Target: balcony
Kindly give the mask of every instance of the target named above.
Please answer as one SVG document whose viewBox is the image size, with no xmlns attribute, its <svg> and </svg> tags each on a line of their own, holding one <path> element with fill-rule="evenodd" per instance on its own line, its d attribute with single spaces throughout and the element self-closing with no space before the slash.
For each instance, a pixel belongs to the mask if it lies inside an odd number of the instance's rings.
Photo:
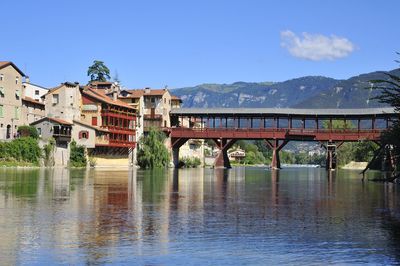
<svg viewBox="0 0 400 266">
<path fill-rule="evenodd" d="M 121 127 L 116 126 L 112 126 L 108 125 L 110 126 L 101 126 L 102 129 L 106 129 L 111 133 L 126 134 L 131 135 L 135 134 L 136 130 L 131 128 Z"/>
<path fill-rule="evenodd" d="M 54 126 L 53 127 L 53 133 L 52 135 L 56 142 L 59 143 L 66 143 L 71 141 L 71 133 L 72 127 L 68 125 L 69 126 L 63 125 L 56 125 Z"/>
<path fill-rule="evenodd" d="M 152 120 L 150 121 L 157 120 L 162 120 L 162 115 L 158 114 L 144 114 L 144 120 Z"/>
<path fill-rule="evenodd" d="M 101 114 L 103 116 L 105 116 L 119 118 L 131 120 L 135 120 L 136 118 L 136 114 L 133 112 L 128 112 L 113 110 L 103 110 Z"/>
<path fill-rule="evenodd" d="M 71 135 L 63 134 L 53 134 L 53 137 L 57 143 L 66 142 L 70 142 L 71 140 Z"/>
<path fill-rule="evenodd" d="M 106 145 L 98 145 L 101 146 L 116 147 L 120 147 L 135 148 L 136 146 L 136 142 L 132 141 L 118 140 L 109 140 L 109 143 Z"/>
</svg>

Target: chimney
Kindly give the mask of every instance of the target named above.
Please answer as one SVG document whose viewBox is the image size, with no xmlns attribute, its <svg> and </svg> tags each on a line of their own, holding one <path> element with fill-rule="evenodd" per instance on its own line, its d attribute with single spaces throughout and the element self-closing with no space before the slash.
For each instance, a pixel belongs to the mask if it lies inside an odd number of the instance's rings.
<svg viewBox="0 0 400 266">
<path fill-rule="evenodd" d="M 30 79 L 29 76 L 26 76 L 25 79 L 25 83 L 29 84 L 30 83 Z"/>
<path fill-rule="evenodd" d="M 120 92 L 120 87 L 116 84 L 115 83 L 113 87 L 112 85 L 112 94 L 113 100 L 117 100 Z"/>
<path fill-rule="evenodd" d="M 150 89 L 151 88 L 147 87 L 145 89 L 145 94 L 149 94 L 150 93 Z"/>
</svg>

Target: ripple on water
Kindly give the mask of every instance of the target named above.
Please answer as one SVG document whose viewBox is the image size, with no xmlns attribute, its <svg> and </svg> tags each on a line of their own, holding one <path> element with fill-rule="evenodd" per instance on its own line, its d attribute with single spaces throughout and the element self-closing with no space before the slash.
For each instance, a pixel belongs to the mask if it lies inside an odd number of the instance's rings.
<svg viewBox="0 0 400 266">
<path fill-rule="evenodd" d="M 400 259 L 399 207 L 397 186 L 371 183 L 361 183 L 356 173 L 349 171 L 338 171 L 328 178 L 322 169 L 285 169 L 277 172 L 256 168 L 235 168 L 228 171 L 205 169 L 170 171 L 76 171 L 72 173 L 66 169 L 49 171 L 27 170 L 0 170 L 0 260 L 6 264 L 122 264 L 155 265 L 213 265 L 238 264 L 261 265 L 379 264 L 398 264 Z"/>
</svg>

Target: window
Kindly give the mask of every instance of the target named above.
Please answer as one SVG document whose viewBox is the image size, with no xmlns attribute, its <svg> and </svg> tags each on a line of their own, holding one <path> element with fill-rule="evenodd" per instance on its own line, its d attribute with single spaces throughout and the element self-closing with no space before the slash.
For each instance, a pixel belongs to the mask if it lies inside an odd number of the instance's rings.
<svg viewBox="0 0 400 266">
<path fill-rule="evenodd" d="M 17 85 L 19 81 L 19 77 L 16 77 L 16 83 Z"/>
<path fill-rule="evenodd" d="M 35 90 L 35 95 L 39 95 L 39 90 Z"/>
<path fill-rule="evenodd" d="M 97 126 L 97 116 L 93 116 L 92 119 L 92 124 L 93 126 Z"/>
<path fill-rule="evenodd" d="M 3 110 L 3 105 L 0 105 L 0 117 L 4 117 Z"/>
<path fill-rule="evenodd" d="M 52 99 L 52 104 L 55 105 L 59 103 L 59 94 L 53 94 Z"/>
<path fill-rule="evenodd" d="M 0 74 L 0 81 L 4 81 L 4 74 Z"/>
<path fill-rule="evenodd" d="M 4 98 L 5 92 L 4 93 L 4 88 L 2 87 L 0 87 L 0 97 L 3 98 Z"/>
<path fill-rule="evenodd" d="M 151 103 L 155 103 L 155 98 L 153 97 L 151 97 Z"/>
<path fill-rule="evenodd" d="M 41 136 L 41 128 L 37 128 L 38 135 Z"/>
<path fill-rule="evenodd" d="M 15 119 L 19 119 L 20 113 L 20 108 L 17 106 L 15 106 L 15 112 L 14 117 Z"/>
<path fill-rule="evenodd" d="M 87 131 L 80 131 L 79 134 L 79 139 L 88 139 L 89 137 L 89 132 Z"/>
<path fill-rule="evenodd" d="M 166 98 L 164 98 L 164 104 L 166 104 Z"/>
<path fill-rule="evenodd" d="M 15 96 L 17 100 L 20 98 L 20 91 L 18 90 L 15 91 Z"/>
</svg>

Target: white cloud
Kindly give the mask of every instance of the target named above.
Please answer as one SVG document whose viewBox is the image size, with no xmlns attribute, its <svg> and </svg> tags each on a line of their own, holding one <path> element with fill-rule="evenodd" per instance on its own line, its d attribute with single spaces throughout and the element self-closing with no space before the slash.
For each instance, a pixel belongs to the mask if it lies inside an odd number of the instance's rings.
<svg viewBox="0 0 400 266">
<path fill-rule="evenodd" d="M 291 55 L 299 58 L 316 61 L 323 60 L 333 60 L 347 56 L 354 51 L 355 47 L 353 43 L 346 38 L 335 36 L 336 35 L 327 36 L 319 34 L 312 34 L 304 32 L 301 36 L 298 36 L 290 30 L 286 30 L 281 32 L 281 46 L 287 49 Z"/>
</svg>

